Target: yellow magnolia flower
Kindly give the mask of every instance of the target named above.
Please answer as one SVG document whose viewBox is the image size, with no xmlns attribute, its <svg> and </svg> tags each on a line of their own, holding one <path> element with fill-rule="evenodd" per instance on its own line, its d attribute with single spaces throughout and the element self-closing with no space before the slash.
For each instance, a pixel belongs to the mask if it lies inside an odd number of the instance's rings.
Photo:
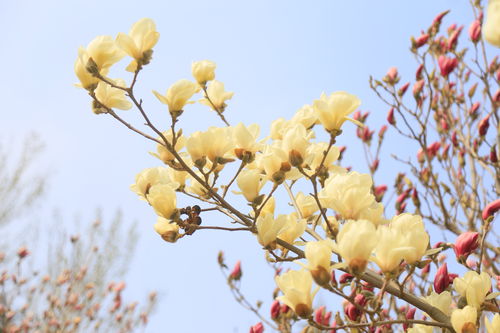
<svg viewBox="0 0 500 333">
<path fill-rule="evenodd" d="M 351 220 L 344 224 L 337 236 L 337 240 L 334 246 L 334 251 L 342 256 L 343 260 L 349 267 L 352 272 L 357 275 L 363 273 L 366 267 L 369 258 L 378 241 L 376 231 L 374 224 L 366 220 Z"/>
<path fill-rule="evenodd" d="M 318 117 L 313 108 L 311 105 L 305 105 L 297 111 L 291 119 L 290 121 L 293 123 L 300 123 L 307 129 L 311 128 L 313 125 L 319 122 Z"/>
<path fill-rule="evenodd" d="M 483 31 L 483 35 L 486 41 L 495 46 L 500 47 L 500 0 L 489 0 L 487 9 L 486 14 L 486 19 L 484 23 L 482 31 Z"/>
<path fill-rule="evenodd" d="M 291 270 L 275 278 L 276 283 L 284 295 L 276 298 L 288 306 L 300 317 L 307 318 L 312 314 L 312 301 L 316 293 L 311 294 L 312 280 L 310 273 L 304 270 L 296 271 Z"/>
<path fill-rule="evenodd" d="M 231 99 L 235 92 L 226 92 L 224 89 L 224 84 L 216 80 L 212 80 L 208 85 L 207 94 L 210 99 L 210 101 L 206 98 L 199 100 L 200 103 L 208 106 L 216 111 L 221 112 L 225 110 L 226 105 L 225 101 Z"/>
<path fill-rule="evenodd" d="M 491 287 L 491 280 L 489 275 L 485 271 L 479 274 L 474 271 L 467 271 L 463 277 L 458 277 L 454 279 L 453 286 L 454 288 L 459 294 L 467 299 L 467 304 L 476 308 L 479 309 L 489 291 Z"/>
<path fill-rule="evenodd" d="M 196 81 L 203 87 L 206 83 L 208 81 L 214 80 L 215 76 L 215 70 L 216 66 L 215 62 L 207 60 L 203 60 L 201 61 L 197 61 L 192 63 L 192 74 Z"/>
<path fill-rule="evenodd" d="M 328 239 L 317 241 L 310 241 L 306 243 L 305 250 L 305 256 L 308 262 L 308 264 L 306 268 L 310 271 L 313 278 L 319 285 L 325 285 L 329 283 L 331 279 L 331 273 L 332 269 L 330 264 L 333 247 L 332 240 Z"/>
<path fill-rule="evenodd" d="M 190 185 L 186 187 L 185 191 L 186 190 L 189 193 L 199 196 L 203 198 L 210 198 L 210 195 L 208 191 L 204 186 L 191 176 L 187 176 L 190 181 Z M 213 181 L 213 174 L 210 174 L 208 181 L 210 185 Z M 201 173 L 197 172 L 197 175 L 202 179 L 204 179 L 204 177 Z"/>
<path fill-rule="evenodd" d="M 404 240 L 403 243 L 415 249 L 406 253 L 404 259 L 408 264 L 412 264 L 420 260 L 425 253 L 429 244 L 429 236 L 425 229 L 421 216 L 405 213 L 394 217 L 390 222 L 391 228 L 398 229 L 403 236 Z"/>
<path fill-rule="evenodd" d="M 283 138 L 282 145 L 282 149 L 289 155 L 289 160 L 292 166 L 301 166 L 307 156 L 306 151 L 309 145 L 309 136 L 306 129 L 302 124 L 298 123 L 289 128 L 285 134 Z"/>
<path fill-rule="evenodd" d="M 257 237 L 259 242 L 263 247 L 271 249 L 276 249 L 276 239 L 278 235 L 286 225 L 287 219 L 287 215 L 279 215 L 276 220 L 271 214 L 266 214 L 264 215 L 259 215 L 256 222 L 257 232 Z"/>
<path fill-rule="evenodd" d="M 496 313 L 493 317 L 491 321 L 491 323 L 486 316 L 485 316 L 484 320 L 486 328 L 487 333 L 496 333 L 500 332 L 500 314 Z"/>
<path fill-rule="evenodd" d="M 236 180 L 238 186 L 241 190 L 240 194 L 243 194 L 247 201 L 252 202 L 259 196 L 259 192 L 265 184 L 266 180 L 258 169 L 254 169 L 250 170 L 246 169 L 241 171 Z"/>
<path fill-rule="evenodd" d="M 154 184 L 149 190 L 147 197 L 148 201 L 158 215 L 167 219 L 173 219 L 173 218 L 177 212 L 176 203 L 176 195 L 175 191 L 170 184 Z"/>
<path fill-rule="evenodd" d="M 359 214 L 359 219 L 363 219 L 368 220 L 370 221 L 376 225 L 384 224 L 388 222 L 384 217 L 383 215 L 384 211 L 384 206 L 382 203 L 374 201 L 371 205 L 362 210 Z"/>
<path fill-rule="evenodd" d="M 343 174 L 339 173 L 333 174 L 326 180 L 325 185 L 319 194 L 320 201 L 324 207 L 331 208 L 341 215 L 343 219 L 359 219 L 362 211 L 370 207 L 375 201 L 375 196 L 371 193 L 372 181 L 371 176 L 367 174 L 361 174 L 354 171 Z"/>
<path fill-rule="evenodd" d="M 390 274 L 395 273 L 399 271 L 399 267 L 405 256 L 410 252 L 414 250 L 414 248 L 407 246 L 404 241 L 403 234 L 398 230 L 386 225 L 382 225 L 377 228 L 377 235 L 378 241 L 374 251 L 375 253 L 373 260 L 381 269 L 383 273 Z"/>
<path fill-rule="evenodd" d="M 206 132 L 195 132 L 187 139 L 187 143 L 186 145 L 188 152 L 195 163 L 204 157 L 207 157 L 210 161 L 215 162 L 222 163 L 221 159 L 227 158 L 226 154 L 234 147 L 231 134 L 231 129 L 226 127 L 221 128 L 215 127 L 210 127 Z"/>
<path fill-rule="evenodd" d="M 298 219 L 295 213 L 287 214 L 286 224 L 285 225 L 278 235 L 278 238 L 286 242 L 291 244 L 304 233 L 308 222 L 304 219 Z"/>
<path fill-rule="evenodd" d="M 232 136 L 234 144 L 234 155 L 240 159 L 244 159 L 249 153 L 251 155 L 246 159 L 251 159 L 246 162 L 250 162 L 256 152 L 262 149 L 263 144 L 257 141 L 258 137 L 260 133 L 260 128 L 258 124 L 252 124 L 246 127 L 243 123 L 239 123 L 239 124 L 232 128 Z"/>
<path fill-rule="evenodd" d="M 340 155 L 339 147 L 333 146 L 331 147 L 325 159 L 323 160 L 324 152 L 326 152 L 328 145 L 326 142 L 320 142 L 316 143 L 312 143 L 308 146 L 306 154 L 307 155 L 306 162 L 309 166 L 311 170 L 311 172 L 315 172 L 320 165 L 321 161 L 323 162 L 323 166 L 330 170 L 334 169 L 333 163 L 337 161 Z"/>
<path fill-rule="evenodd" d="M 157 222 L 158 223 L 154 224 L 154 229 L 165 241 L 173 243 L 176 242 L 180 235 L 179 234 L 179 226 L 173 222 L 169 220 L 162 217 L 158 217 Z"/>
<path fill-rule="evenodd" d="M 262 209 L 261 210 L 260 216 L 262 216 L 268 214 L 274 215 L 275 209 L 275 201 L 274 197 L 271 197 L 266 203 Z"/>
<path fill-rule="evenodd" d="M 430 295 L 423 298 L 426 302 L 442 311 L 442 312 L 448 316 L 451 314 L 452 308 L 451 309 L 452 300 L 451 293 L 448 291 L 443 291 L 442 293 L 438 294 L 437 293 L 433 291 Z"/>
<path fill-rule="evenodd" d="M 151 152 L 151 154 L 161 160 L 167 164 L 175 159 L 174 155 L 162 144 L 157 144 L 157 153 Z M 180 133 L 178 133 L 176 139 L 175 150 L 178 152 L 183 149 L 186 144 L 186 138 L 182 135 L 179 136 Z M 171 145 L 173 141 L 172 130 L 168 130 L 161 133 L 167 140 Z M 162 138 L 158 136 L 159 142 L 163 142 Z"/>
<path fill-rule="evenodd" d="M 123 58 L 125 55 L 117 46 L 111 36 L 98 36 L 88 44 L 87 48 L 80 47 L 78 51 L 78 57 L 74 65 L 75 73 L 79 79 L 81 84 L 80 86 L 86 89 L 94 89 L 99 81 L 93 74 L 107 75 L 108 72 L 111 66 Z"/>
<path fill-rule="evenodd" d="M 288 155 L 280 147 L 276 146 L 267 145 L 263 153 L 256 158 L 256 162 L 260 169 L 264 171 L 268 179 L 276 183 L 281 184 L 286 178 L 286 173 L 290 170 L 291 166 L 288 162 Z"/>
<path fill-rule="evenodd" d="M 477 333 L 476 321 L 477 317 L 477 312 L 476 308 L 468 305 L 461 309 L 456 309 L 452 311 L 451 318 L 451 323 L 456 333 Z"/>
<path fill-rule="evenodd" d="M 319 210 L 319 208 L 317 204 L 315 199 L 311 196 L 309 195 L 305 196 L 302 192 L 298 192 L 295 198 L 298 208 L 303 218 L 306 219 L 313 215 L 315 212 Z"/>
<path fill-rule="evenodd" d="M 274 140 L 282 140 L 284 132 L 285 127 L 289 126 L 287 121 L 283 118 L 278 118 L 271 123 L 271 139 Z"/>
<path fill-rule="evenodd" d="M 123 110 L 127 110 L 131 108 L 132 104 L 127 98 L 124 91 L 120 89 L 112 87 L 112 86 L 100 80 L 94 92 L 97 99 L 100 103 L 93 103 L 93 112 L 97 114 L 102 113 L 108 112 L 106 108 L 111 109 L 115 108 Z M 113 81 L 114 84 L 121 87 L 125 87 L 125 81 L 119 79 Z"/>
<path fill-rule="evenodd" d="M 171 114 L 176 115 L 180 114 L 182 112 L 185 105 L 194 103 L 194 101 L 188 101 L 192 96 L 199 91 L 199 86 L 195 83 L 185 79 L 181 79 L 168 88 L 166 95 L 162 95 L 156 91 L 153 90 L 153 92 L 160 102 L 167 105 Z"/>
<path fill-rule="evenodd" d="M 154 21 L 148 18 L 143 18 L 134 24 L 129 32 L 129 34 L 119 33 L 116 39 L 117 44 L 121 47 L 121 49 L 134 59 L 127 67 L 127 70 L 131 72 L 135 72 L 139 66 L 145 65 L 150 62 L 152 55 L 152 49 L 156 44 L 159 39 L 160 34 L 156 31 L 156 27 Z"/>
<path fill-rule="evenodd" d="M 176 182 L 172 181 L 171 177 L 169 176 L 168 169 L 163 167 L 158 167 L 154 168 L 148 168 L 143 170 L 138 174 L 136 176 L 135 180 L 135 184 L 131 185 L 130 189 L 138 195 L 142 200 L 146 200 L 151 188 L 155 185 L 160 184 L 165 184 L 170 186 L 174 189 L 176 189 L 178 185 Z"/>
<path fill-rule="evenodd" d="M 347 116 L 356 110 L 360 106 L 361 102 L 356 96 L 342 91 L 332 93 L 329 97 L 323 93 L 318 100 L 313 101 L 313 107 L 321 123 L 328 132 L 341 130 L 340 129 L 345 120 L 349 120 L 357 124 L 360 124 Z"/>
</svg>

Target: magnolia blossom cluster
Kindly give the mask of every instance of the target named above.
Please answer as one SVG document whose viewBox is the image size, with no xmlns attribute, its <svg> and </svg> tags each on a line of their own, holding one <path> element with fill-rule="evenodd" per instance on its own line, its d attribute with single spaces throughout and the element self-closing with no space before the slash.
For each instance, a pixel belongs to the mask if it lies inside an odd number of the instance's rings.
<svg viewBox="0 0 500 333">
<path fill-rule="evenodd" d="M 182 79 L 170 86 L 164 94 L 153 90 L 154 96 L 166 107 L 172 122 L 168 129 L 154 128 L 132 92 L 138 74 L 150 61 L 159 35 L 152 20 L 142 19 L 134 25 L 128 35 L 120 33 L 115 40 L 108 36 L 97 37 L 86 49 L 81 48 L 74 68 L 82 86 L 93 98 L 94 113 L 106 113 L 122 119 L 113 109 L 130 109 L 134 104 L 156 134 L 147 138 L 156 142 L 152 153 L 164 165 L 145 169 L 137 175 L 132 190 L 152 207 L 157 216 L 155 230 L 166 242 L 174 242 L 204 227 L 200 218 L 205 208 L 177 206 L 177 195 L 183 195 L 196 199 L 207 209 L 218 209 L 253 234 L 272 261 L 286 260 L 290 251 L 303 251 L 304 261 L 295 261 L 300 270 L 291 270 L 275 277 L 275 281 L 282 294 L 277 299 L 287 305 L 298 317 L 310 319 L 313 313 L 313 299 L 319 288 L 333 289 L 332 275 L 333 269 L 343 269 L 359 280 L 369 270 L 386 284 L 399 279 L 405 271 L 410 272 L 429 264 L 444 247 L 430 249 L 429 238 L 421 216 L 405 212 L 387 219 L 384 214 L 384 206 L 377 198 L 371 176 L 346 169 L 339 162 L 341 148 L 335 145 L 346 119 L 358 126 L 364 125 L 350 116 L 362 104 L 355 95 L 342 91 L 325 94 L 299 109 L 290 120 L 279 118 L 272 123 L 270 133 L 262 137 L 259 125 L 239 123 L 231 126 L 223 115 L 234 93 L 225 91 L 224 84 L 215 79 L 216 63 L 206 60 L 192 63 L 192 79 Z M 484 302 L 489 299 L 491 283 L 489 274 L 470 271 L 454 280 L 452 290 L 445 291 L 450 283 L 448 274 L 443 278 L 447 284 L 440 292 L 427 295 L 424 301 L 451 317 L 456 332 L 469 332 Z M 189 116 L 188 105 L 195 103 L 207 106 L 228 125 L 223 127 L 207 127 L 188 135 L 174 128 L 180 117 Z M 135 74 L 129 86 L 123 80 L 107 78 L 110 67 L 127 54 L 133 59 L 126 69 Z M 288 212 L 275 212 L 276 200 L 283 200 L 284 194 L 293 209 Z M 464 298 L 466 306 L 451 312 L 452 292 Z M 351 304 L 352 322 L 360 318 L 359 310 Z M 233 203 L 238 200 L 246 203 L 248 208 L 236 210 Z M 414 326 L 412 332 L 428 331 L 426 327 Z M 487 327 L 497 327 L 499 319 L 495 317 Z M 318 138 L 326 135 L 326 143 Z M 296 189 L 308 188 L 308 193 Z M 201 93 L 199 100 L 193 97 Z"/>
</svg>

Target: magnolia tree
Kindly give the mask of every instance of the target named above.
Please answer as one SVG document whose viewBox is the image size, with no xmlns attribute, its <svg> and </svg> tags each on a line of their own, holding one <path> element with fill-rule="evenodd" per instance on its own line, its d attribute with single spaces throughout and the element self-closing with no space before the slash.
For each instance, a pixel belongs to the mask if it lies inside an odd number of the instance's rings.
<svg viewBox="0 0 500 333">
<path fill-rule="evenodd" d="M 59 223 L 54 230 L 48 231 L 47 224 L 39 232 L 33 224 L 24 226 L 12 222 L 29 211 L 33 211 L 42 196 L 47 179 L 37 168 L 35 173 L 36 158 L 42 147 L 38 136 L 30 135 L 22 147 L 15 147 L 19 152 L 19 158 L 15 159 L 12 151 L 7 151 L 6 145 L 0 144 L 0 229 L 3 237 L 0 243 L 0 332 L 10 333 L 33 332 L 132 332 L 145 327 L 156 303 L 156 293 L 151 293 L 143 303 L 128 301 L 125 296 L 126 283 L 120 279 L 128 268 L 130 258 L 136 245 L 137 235 L 133 228 L 126 228 L 118 215 L 111 223 L 106 225 L 98 220 L 91 224 L 82 233 L 83 237 L 76 233 L 69 235 Z M 44 250 L 31 234 L 36 234 L 42 238 L 50 237 L 50 245 Z M 50 253 L 45 259 L 46 252 Z"/>
<path fill-rule="evenodd" d="M 413 332 L 449 331 L 454 332 L 478 332 L 483 326 L 489 333 L 500 332 L 500 313 L 492 281 L 498 274 L 498 236 L 493 232 L 494 214 L 500 207 L 499 121 L 498 116 L 500 71 L 497 60 L 488 60 L 481 32 L 490 43 L 500 46 L 500 1 L 491 2 L 484 26 L 481 3 L 473 3 L 476 18 L 469 28 L 470 42 L 465 49 L 458 41 L 463 27 L 451 26 L 447 35 L 441 33 L 441 23 L 447 12 L 440 14 L 423 35 L 413 39 L 411 51 L 419 61 L 412 99 L 405 94 L 411 83 L 402 84 L 397 70 L 393 67 L 382 80 L 370 80 L 372 88 L 390 107 L 388 121 L 400 135 L 417 145 L 417 159 L 400 160 L 409 172 L 397 175 L 394 190 L 397 195 L 395 216 L 387 216 L 383 201 L 387 186 L 374 184 L 373 179 L 378 169 L 380 152 L 387 126 L 380 128 L 378 145 L 371 145 L 374 132 L 367 126 L 367 114 L 357 111 L 361 102 L 355 95 L 341 91 L 322 95 L 310 105 L 300 108 L 290 120 L 280 118 L 271 124 L 271 133 L 260 138 L 259 125 L 230 124 L 226 117 L 227 102 L 233 97 L 215 77 L 215 63 L 207 60 L 193 62 L 192 67 L 193 80 L 179 80 L 164 93 L 152 91 L 166 109 L 165 116 L 171 119 L 170 128 L 159 127 L 153 123 L 134 89 L 141 71 L 150 63 L 159 35 L 152 19 L 142 19 L 133 25 L 129 34 L 120 33 L 117 37 L 99 36 L 85 48 L 81 48 L 74 68 L 81 85 L 91 97 L 93 113 L 109 115 L 129 129 L 156 145 L 156 156 L 164 165 L 140 171 L 131 190 L 150 205 L 159 217 L 153 229 L 167 242 L 174 243 L 205 229 L 250 232 L 262 247 L 268 261 L 276 266 L 275 280 L 277 287 L 269 315 L 263 314 L 242 295 L 238 282 L 242 276 L 240 262 L 229 272 L 220 253 L 219 263 L 228 278 L 228 283 L 237 300 L 260 317 L 261 322 L 250 328 L 250 332 L 261 332 L 266 328 L 290 333 L 295 325 L 309 332 L 345 330 L 385 332 L 404 329 Z M 357 133 L 364 144 L 371 174 L 363 174 L 341 166 L 339 162 L 343 148 L 335 145 L 347 120 L 358 127 Z M 208 128 L 186 135 L 178 125 L 197 93 L 201 95 L 198 101 L 216 114 L 225 126 Z M 126 70 L 133 74 L 129 82 L 107 76 L 111 67 L 125 56 L 132 58 Z M 333 314 L 312 300 L 319 291 L 343 302 L 343 310 Z M 427 228 L 430 224 L 446 230 L 445 236 L 457 235 L 455 243 L 443 241 L 431 246 Z M 141 114 L 147 128 L 143 130 L 125 119 L 120 110 L 132 109 Z M 226 218 L 226 224 L 208 225 L 201 220 L 206 211 L 217 211 Z M 291 211 L 275 212 L 275 199 L 290 202 Z M 177 207 L 177 195 L 193 199 L 193 206 Z M 466 273 L 458 275 L 448 272 L 448 267 L 462 266 Z M 431 266 L 438 270 L 434 275 L 430 273 Z M 280 270 L 284 262 L 290 270 Z"/>
</svg>

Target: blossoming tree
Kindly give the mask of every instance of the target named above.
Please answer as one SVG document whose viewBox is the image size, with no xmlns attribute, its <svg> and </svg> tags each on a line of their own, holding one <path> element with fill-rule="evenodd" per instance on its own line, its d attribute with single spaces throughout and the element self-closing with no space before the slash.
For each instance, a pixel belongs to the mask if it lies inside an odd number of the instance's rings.
<svg viewBox="0 0 500 333">
<path fill-rule="evenodd" d="M 358 126 L 358 134 L 369 152 L 373 133 L 366 124 L 366 116 L 357 111 L 362 101 L 344 90 L 324 95 L 303 107 L 289 120 L 280 118 L 272 123 L 270 134 L 260 138 L 259 125 L 231 124 L 225 115 L 232 92 L 227 92 L 222 82 L 215 80 L 216 63 L 206 60 L 192 63 L 193 80 L 182 79 L 171 86 L 164 93 L 153 91 L 170 119 L 170 128 L 162 128 L 153 123 L 134 89 L 142 70 L 150 63 L 159 35 L 152 19 L 143 19 L 134 24 L 128 34 L 120 33 L 116 39 L 109 36 L 96 37 L 86 48 L 81 47 L 74 67 L 80 84 L 91 95 L 93 113 L 111 116 L 124 126 L 156 145 L 156 156 L 164 165 L 145 169 L 137 175 L 132 190 L 159 215 L 154 229 L 167 242 L 174 243 L 205 229 L 251 232 L 277 270 L 275 280 L 278 290 L 270 311 L 270 320 L 250 304 L 244 304 L 259 316 L 262 322 L 250 328 L 250 332 L 262 332 L 265 327 L 285 332 L 304 322 L 307 332 L 346 330 L 384 332 L 403 329 L 413 332 L 430 332 L 434 329 L 453 332 L 477 332 L 483 324 L 488 333 L 500 331 L 500 312 L 491 279 L 498 274 L 498 238 L 491 232 L 495 212 L 500 209 L 498 148 L 500 144 L 498 111 L 500 74 L 497 58 L 488 64 L 481 32 L 483 16 L 480 1 L 473 3 L 476 18 L 468 32 L 476 52 L 470 64 L 458 44 L 461 28 L 450 27 L 448 37 L 440 34 L 441 22 L 446 13 L 440 14 L 422 36 L 412 40 L 412 50 L 419 64 L 413 89 L 414 107 L 404 97 L 410 83 L 399 86 L 400 77 L 394 68 L 381 80 L 371 79 L 372 88 L 390 107 L 388 121 L 399 134 L 416 142 L 419 148 L 417 164 L 408 163 L 412 176 L 398 175 L 395 186 L 397 215 L 385 215 L 383 199 L 387 186 L 372 183 L 379 164 L 379 151 L 387 126 L 379 131 L 379 145 L 374 154 L 369 154 L 370 176 L 340 166 L 339 160 L 343 149 L 336 144 L 344 126 Z M 177 126 L 197 93 L 202 97 L 198 101 L 219 116 L 224 126 L 213 126 L 187 135 Z M 498 46 L 500 1 L 491 1 L 484 30 L 486 40 Z M 312 303 L 318 291 L 344 300 L 343 310 L 334 314 Z M 432 247 L 426 224 L 433 224 L 457 235 L 455 243 L 440 242 Z M 129 82 L 108 77 L 111 66 L 127 55 L 133 59 L 126 69 L 133 74 Z M 452 247 L 457 260 L 468 271 L 461 276 L 450 274 L 444 255 Z M 239 262 L 228 276 L 229 285 L 241 303 L 245 303 L 235 282 L 243 276 Z M 127 121 L 120 111 L 132 108 L 141 115 L 146 125 L 145 130 Z M 210 225 L 203 220 L 204 212 L 214 210 L 226 217 L 226 224 Z M 287 200 L 294 210 L 277 212 L 275 200 Z M 181 195 L 192 198 L 193 206 L 178 207 L 176 198 Z M 482 107 L 475 105 L 474 95 L 479 86 L 482 94 Z M 281 272 L 279 265 L 292 261 L 291 271 Z M 406 213 L 410 208 L 407 198 L 413 198 L 414 213 Z M 428 273 L 431 266 L 439 268 L 434 276 Z M 218 263 L 227 270 L 221 254 Z M 488 133 L 490 122 L 497 130 Z M 247 204 L 246 209 L 239 209 L 241 201 Z M 464 171 L 466 159 L 471 171 Z M 325 133 L 327 141 L 318 140 Z M 440 72 L 433 70 L 436 62 Z M 308 188 L 308 194 L 298 188 Z M 426 196 L 419 195 L 418 187 Z"/>
</svg>

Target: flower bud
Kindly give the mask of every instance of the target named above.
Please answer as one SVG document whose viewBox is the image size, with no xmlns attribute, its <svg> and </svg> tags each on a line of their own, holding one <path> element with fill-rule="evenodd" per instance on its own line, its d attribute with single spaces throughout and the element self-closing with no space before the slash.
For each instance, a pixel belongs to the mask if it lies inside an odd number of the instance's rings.
<svg viewBox="0 0 500 333">
<path fill-rule="evenodd" d="M 279 301 L 278 300 L 274 300 L 271 306 L 271 311 L 270 309 L 271 314 L 271 318 L 274 320 L 278 319 L 279 315 L 280 315 L 280 311 L 281 305 Z"/>
<path fill-rule="evenodd" d="M 344 311 L 348 318 L 352 321 L 356 321 L 358 320 L 361 313 L 356 307 L 356 306 L 351 303 L 350 303 L 345 306 Z"/>
<path fill-rule="evenodd" d="M 411 308 L 406 312 L 405 317 L 405 319 L 409 320 L 413 320 L 414 319 L 415 311 L 416 313 L 416 308 Z M 407 329 L 409 325 L 406 323 L 405 324 L 404 322 L 403 327 L 405 331 Z"/>
<path fill-rule="evenodd" d="M 476 232 L 465 232 L 460 235 L 456 240 L 453 248 L 457 257 L 460 262 L 464 262 L 467 257 L 476 249 L 478 248 L 479 244 L 479 234 Z"/>
<path fill-rule="evenodd" d="M 487 115 L 479 122 L 478 127 L 478 131 L 480 136 L 483 137 L 486 135 L 489 128 L 489 121 L 490 115 Z"/>
<path fill-rule="evenodd" d="M 489 218 L 493 216 L 500 208 L 500 199 L 498 199 L 490 203 L 483 209 L 482 213 L 482 217 L 485 221 Z"/>
<path fill-rule="evenodd" d="M 458 63 L 458 59 L 456 58 L 449 58 L 443 55 L 441 55 L 438 59 L 438 63 L 440 70 L 441 75 L 444 77 L 448 77 L 449 74 L 457 67 Z"/>
<path fill-rule="evenodd" d="M 408 81 L 407 83 L 402 86 L 398 91 L 398 96 L 401 97 L 404 95 L 408 88 L 410 84 Z"/>
<path fill-rule="evenodd" d="M 397 67 L 391 67 L 388 71 L 386 75 L 382 80 L 390 85 L 393 85 L 397 83 L 399 80 Z"/>
<path fill-rule="evenodd" d="M 23 246 L 18 249 L 17 254 L 20 259 L 22 259 L 29 255 L 30 253 L 30 251 L 24 246 Z"/>
<path fill-rule="evenodd" d="M 429 38 L 429 34 L 421 34 L 420 36 L 415 39 L 414 44 L 416 48 L 420 48 L 422 46 L 426 44 Z"/>
<path fill-rule="evenodd" d="M 388 113 L 387 118 L 388 123 L 392 125 L 395 125 L 396 123 L 394 116 L 394 108 L 391 108 Z"/>
<path fill-rule="evenodd" d="M 264 332 L 264 327 L 262 323 L 263 322 L 259 322 L 259 323 L 255 325 L 250 327 L 250 329 L 249 333 L 260 333 Z"/>
<path fill-rule="evenodd" d="M 241 279 L 242 273 L 241 266 L 241 262 L 242 261 L 238 260 L 235 265 L 229 276 L 230 281 L 231 280 L 235 280 L 237 281 Z"/>
<path fill-rule="evenodd" d="M 439 294 L 443 292 L 447 288 L 450 283 L 448 275 L 447 265 L 445 262 L 438 270 L 435 276 L 434 283 L 434 290 Z"/>
<path fill-rule="evenodd" d="M 192 74 L 195 79 L 201 86 L 205 85 L 207 81 L 212 81 L 215 77 L 215 72 L 216 65 L 214 62 L 207 60 L 203 60 L 201 61 L 197 61 L 192 63 Z"/>
<path fill-rule="evenodd" d="M 477 19 L 473 21 L 469 27 L 468 34 L 469 32 L 469 37 L 473 43 L 477 43 L 479 40 L 481 36 L 481 24 L 480 20 Z"/>
</svg>

